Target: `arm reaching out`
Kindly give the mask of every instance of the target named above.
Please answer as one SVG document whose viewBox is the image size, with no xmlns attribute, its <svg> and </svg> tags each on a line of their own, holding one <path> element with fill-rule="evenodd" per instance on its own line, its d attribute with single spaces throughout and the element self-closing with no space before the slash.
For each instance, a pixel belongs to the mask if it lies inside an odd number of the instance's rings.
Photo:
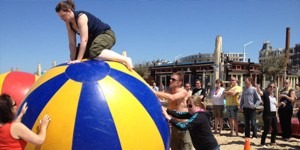
<svg viewBox="0 0 300 150">
<path fill-rule="evenodd" d="M 32 131 L 26 126 L 23 123 L 19 122 L 14 122 L 11 127 L 11 132 L 12 136 L 16 139 L 23 139 L 23 140 L 31 143 L 36 145 L 40 145 L 45 141 L 46 135 L 46 130 L 48 126 L 51 119 L 49 115 L 45 115 L 41 121 L 40 122 L 40 130 L 38 134 L 37 134 Z"/>
<path fill-rule="evenodd" d="M 15 122 L 21 122 L 22 118 L 26 112 L 28 107 L 27 106 L 27 102 L 25 103 L 24 104 L 20 113 L 16 119 Z"/>
</svg>

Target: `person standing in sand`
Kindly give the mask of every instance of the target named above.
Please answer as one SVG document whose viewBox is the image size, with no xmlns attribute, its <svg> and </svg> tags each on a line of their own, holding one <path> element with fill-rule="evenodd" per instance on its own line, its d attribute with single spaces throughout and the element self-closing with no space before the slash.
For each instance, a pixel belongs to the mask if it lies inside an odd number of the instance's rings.
<svg viewBox="0 0 300 150">
<path fill-rule="evenodd" d="M 245 86 L 242 93 L 240 104 L 240 109 L 243 113 L 244 114 L 245 130 L 245 136 L 246 138 L 250 138 L 250 130 L 252 130 L 253 134 L 252 133 L 252 138 L 257 138 L 257 134 L 256 117 L 256 109 L 261 103 L 261 98 L 259 94 L 258 95 L 257 90 L 253 85 L 253 80 L 251 77 L 247 77 L 245 80 Z"/>
<path fill-rule="evenodd" d="M 223 82 L 219 79 L 218 78 L 215 82 L 215 86 L 216 86 L 212 91 L 211 95 L 213 102 L 213 114 L 215 122 L 214 126 L 215 128 L 215 129 L 214 133 L 218 133 L 221 134 L 221 132 L 223 128 L 223 120 L 224 102 L 224 98 L 223 93 L 225 89 L 223 87 Z M 218 131 L 218 127 L 220 126 L 219 132 Z"/>
<path fill-rule="evenodd" d="M 168 109 L 183 112 L 187 112 L 188 110 L 186 101 L 188 96 L 188 92 L 183 87 L 182 89 L 183 81 L 183 74 L 180 72 L 176 72 L 171 75 L 169 89 L 169 91 L 165 92 L 153 91 L 156 95 L 158 98 L 167 100 L 168 102 Z M 171 139 L 170 146 L 172 150 L 192 150 L 193 146 L 189 131 L 188 130 L 184 131 L 180 131 L 180 130 L 174 127 L 171 127 Z M 177 121 L 184 122 L 187 120 L 177 119 Z"/>
<path fill-rule="evenodd" d="M 295 90 L 290 86 L 290 80 L 285 80 L 284 83 L 284 87 L 280 92 L 278 96 L 278 99 L 281 105 L 279 106 L 278 111 L 279 121 L 281 126 L 282 132 L 282 138 L 287 141 L 290 141 L 290 139 L 292 135 L 292 128 L 291 121 L 293 113 L 293 104 L 296 98 Z"/>
<path fill-rule="evenodd" d="M 220 146 L 219 146 L 217 141 L 212 132 L 210 126 L 210 115 L 206 112 L 203 111 L 204 106 L 200 97 L 196 96 L 192 96 L 188 98 L 187 102 L 188 108 L 188 112 L 181 112 L 162 108 L 163 113 L 165 117 L 168 121 L 170 123 L 176 128 L 183 131 L 189 130 L 192 141 L 193 144 L 196 150 L 220 150 Z M 181 118 L 188 119 L 188 121 L 184 122 L 179 122 L 174 119 L 175 118 Z"/>
<path fill-rule="evenodd" d="M 239 103 L 238 101 L 239 97 L 240 93 L 241 95 L 242 89 L 239 85 L 238 87 L 237 81 L 235 77 L 232 77 L 231 80 L 231 87 L 228 91 L 224 91 L 223 93 L 226 97 L 226 107 L 227 113 L 229 120 L 231 129 L 230 136 L 232 136 L 235 130 L 236 134 L 237 137 L 238 135 L 238 126 L 237 113 L 239 109 L 239 107 L 238 109 Z"/>
<path fill-rule="evenodd" d="M 264 147 L 266 147 L 265 142 L 268 132 L 269 134 L 270 128 L 271 127 L 272 127 L 271 140 L 271 145 L 276 145 L 276 138 L 278 122 L 276 114 L 277 110 L 278 102 L 275 95 L 275 84 L 274 82 L 270 82 L 266 91 L 264 92 L 262 97 L 264 109 L 263 112 L 263 114 L 264 130 L 261 137 L 261 145 Z"/>
</svg>

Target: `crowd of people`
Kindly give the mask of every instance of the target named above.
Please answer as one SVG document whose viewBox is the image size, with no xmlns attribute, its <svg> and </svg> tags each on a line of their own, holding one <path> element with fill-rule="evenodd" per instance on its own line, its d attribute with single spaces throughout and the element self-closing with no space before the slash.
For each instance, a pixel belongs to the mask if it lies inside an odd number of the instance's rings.
<svg viewBox="0 0 300 150">
<path fill-rule="evenodd" d="M 289 141 L 292 135 L 292 130 L 291 121 L 293 113 L 293 105 L 297 98 L 294 89 L 292 88 L 288 79 L 285 80 L 281 88 L 277 87 L 275 82 L 270 81 L 266 89 L 261 89 L 259 84 L 254 83 L 253 79 L 250 77 L 245 78 L 244 83 L 244 87 L 239 86 L 237 79 L 232 76 L 225 89 L 223 80 L 217 79 L 213 88 L 207 93 L 207 89 L 203 88 L 200 80 L 196 80 L 193 89 L 191 83 L 184 83 L 183 78 L 181 73 L 177 72 L 171 76 L 170 81 L 169 90 L 159 92 L 154 91 L 158 98 L 166 100 L 169 104 L 168 108 L 163 107 L 162 110 L 165 117 L 171 125 L 171 149 L 174 150 L 178 149 L 181 150 L 201 149 L 216 150 L 220 148 L 214 137 L 214 134 L 222 134 L 223 126 L 225 117 L 229 120 L 230 132 L 228 136 L 239 136 L 239 123 L 244 122 L 245 133 L 242 137 L 255 139 L 260 137 L 257 136 L 258 128 L 256 123 L 258 111 L 262 111 L 262 119 L 264 125 L 260 144 L 263 149 L 270 145 L 274 146 L 278 137 L 278 127 L 280 124 L 282 132 L 280 135 L 284 141 Z M 205 98 L 209 96 L 212 103 L 212 110 L 206 110 Z M 270 144 L 266 144 L 266 138 L 271 130 L 271 140 Z M 238 113 L 242 113 L 245 120 L 238 120 Z M 208 126 L 213 116 L 214 125 Z M 209 137 L 206 139 L 202 139 L 203 136 Z M 276 94 L 276 88 L 280 90 Z M 187 137 L 190 134 L 191 140 Z M 209 111 L 212 111 L 212 115 L 210 115 Z M 205 142 L 210 144 L 200 144 Z M 192 141 L 193 148 L 190 146 Z M 298 110 L 298 115 L 300 114 L 300 110 Z"/>
</svg>

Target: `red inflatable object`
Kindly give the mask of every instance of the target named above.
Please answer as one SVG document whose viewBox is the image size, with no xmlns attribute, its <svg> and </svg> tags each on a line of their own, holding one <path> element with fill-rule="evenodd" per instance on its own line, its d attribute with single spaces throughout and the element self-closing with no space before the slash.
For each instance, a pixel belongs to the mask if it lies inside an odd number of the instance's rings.
<svg viewBox="0 0 300 150">
<path fill-rule="evenodd" d="M 5 93 L 9 95 L 16 101 L 17 105 L 18 108 L 20 104 L 21 104 L 30 88 L 34 84 L 38 77 L 36 75 L 29 73 L 17 71 L 11 71 L 13 72 L 9 72 L 1 74 L 0 75 L 0 92 L 1 94 Z"/>
</svg>

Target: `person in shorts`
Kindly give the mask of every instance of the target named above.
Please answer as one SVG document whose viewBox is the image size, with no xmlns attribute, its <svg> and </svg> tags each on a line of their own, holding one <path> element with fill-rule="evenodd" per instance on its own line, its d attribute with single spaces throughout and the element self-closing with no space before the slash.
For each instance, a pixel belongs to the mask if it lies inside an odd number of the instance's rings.
<svg viewBox="0 0 300 150">
<path fill-rule="evenodd" d="M 229 90 L 223 92 L 226 98 L 225 97 L 226 103 L 226 107 L 227 113 L 229 120 L 231 129 L 230 136 L 233 136 L 234 131 L 235 132 L 237 137 L 238 135 L 238 124 L 237 115 L 239 108 L 238 109 L 239 103 L 239 97 L 242 91 L 242 89 L 239 85 L 238 87 L 237 81 L 235 77 L 231 77 L 231 86 Z"/>
<path fill-rule="evenodd" d="M 223 82 L 219 79 L 217 79 L 215 83 L 215 88 L 211 91 L 211 95 L 213 102 L 213 114 L 215 123 L 214 128 L 215 126 L 215 130 L 214 133 L 218 133 L 221 134 L 221 132 L 223 128 L 223 120 L 224 102 L 224 98 L 223 93 L 225 89 L 223 87 Z M 218 131 L 218 127 L 220 126 L 219 132 Z"/>
</svg>

